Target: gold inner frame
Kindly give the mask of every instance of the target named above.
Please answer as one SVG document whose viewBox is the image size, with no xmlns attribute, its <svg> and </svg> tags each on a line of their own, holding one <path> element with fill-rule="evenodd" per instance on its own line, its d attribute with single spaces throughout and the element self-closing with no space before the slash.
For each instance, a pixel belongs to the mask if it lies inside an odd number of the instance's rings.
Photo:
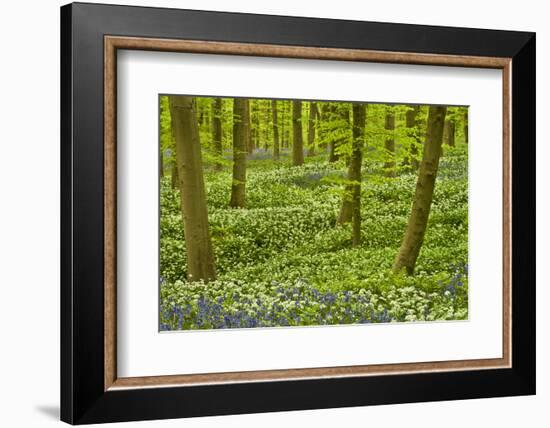
<svg viewBox="0 0 550 428">
<path fill-rule="evenodd" d="M 135 388 L 247 382 L 274 381 L 320 378 L 356 377 L 360 376 L 505 368 L 511 367 L 511 198 L 512 171 L 511 158 L 511 58 L 488 57 L 390 52 L 363 50 L 239 43 L 108 36 L 104 36 L 104 390 Z M 116 113 L 117 49 L 251 56 L 409 64 L 469 67 L 501 69 L 503 85 L 503 287 L 502 358 L 391 364 L 365 365 L 313 368 L 194 374 L 118 378 L 116 363 L 116 305 L 116 176 Z"/>
</svg>

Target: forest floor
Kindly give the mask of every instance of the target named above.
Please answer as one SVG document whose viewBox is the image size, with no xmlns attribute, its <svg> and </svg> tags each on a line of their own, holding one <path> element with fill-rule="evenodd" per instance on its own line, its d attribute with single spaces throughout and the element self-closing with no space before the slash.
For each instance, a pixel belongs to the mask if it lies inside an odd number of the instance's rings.
<svg viewBox="0 0 550 428">
<path fill-rule="evenodd" d="M 361 243 L 359 247 L 351 246 L 351 227 L 336 224 L 346 172 L 344 163 L 328 163 L 325 155 L 307 158 L 304 166 L 291 167 L 287 151 L 277 163 L 272 161 L 269 154 L 259 149 L 248 159 L 246 191 L 247 209 L 228 208 L 231 183 L 231 162 L 220 171 L 205 169 L 209 223 L 215 255 L 217 279 L 207 284 L 187 281 L 185 250 L 179 192 L 171 189 L 169 176 L 161 180 L 160 256 L 161 330 L 234 328 L 444 320 L 468 319 L 468 206 L 467 145 L 459 145 L 455 148 L 446 147 L 441 161 L 427 230 L 414 275 L 394 274 L 391 269 L 406 228 L 416 185 L 417 172 L 401 171 L 396 178 L 384 178 L 379 165 L 363 165 Z"/>
</svg>

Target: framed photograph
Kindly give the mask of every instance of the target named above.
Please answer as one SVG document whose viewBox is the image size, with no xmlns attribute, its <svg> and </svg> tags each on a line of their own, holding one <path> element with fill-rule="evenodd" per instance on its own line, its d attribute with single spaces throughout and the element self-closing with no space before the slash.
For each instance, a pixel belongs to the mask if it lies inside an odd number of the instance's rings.
<svg viewBox="0 0 550 428">
<path fill-rule="evenodd" d="M 75 3 L 61 7 L 61 230 L 61 419 L 76 424 L 535 394 L 535 37 L 534 33 Z"/>
</svg>

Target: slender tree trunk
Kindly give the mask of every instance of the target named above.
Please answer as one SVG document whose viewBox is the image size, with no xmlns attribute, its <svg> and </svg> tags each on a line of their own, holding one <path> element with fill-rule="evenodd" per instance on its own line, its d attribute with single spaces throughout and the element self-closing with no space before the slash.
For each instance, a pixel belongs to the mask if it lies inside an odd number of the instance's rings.
<svg viewBox="0 0 550 428">
<path fill-rule="evenodd" d="M 336 115 L 339 120 L 344 123 L 344 127 L 346 131 L 344 135 L 352 128 L 351 124 L 350 111 L 347 104 L 340 106 L 340 110 L 335 104 L 334 109 Z M 331 155 L 329 161 L 334 162 L 341 158 L 341 156 L 338 152 L 338 147 L 348 142 L 348 135 L 333 142 L 331 149 Z M 347 158 L 346 161 L 350 161 Z"/>
<path fill-rule="evenodd" d="M 282 103 L 281 123 L 281 147 L 286 147 L 285 139 L 286 131 L 285 127 L 286 119 L 286 105 L 284 100 L 280 103 Z"/>
<path fill-rule="evenodd" d="M 165 175 L 164 170 L 164 154 L 162 148 L 160 148 L 159 155 L 159 170 L 160 178 L 164 178 Z"/>
<path fill-rule="evenodd" d="M 463 130 L 465 138 L 465 142 L 467 145 L 469 141 L 469 137 L 468 118 L 468 107 L 464 108 L 464 126 Z"/>
<path fill-rule="evenodd" d="M 337 153 L 336 152 L 336 142 L 333 140 L 332 139 L 329 143 L 329 157 L 328 161 L 331 163 L 332 163 L 337 161 L 339 157 Z"/>
<path fill-rule="evenodd" d="M 199 129 L 202 128 L 202 127 L 204 123 L 204 113 L 202 107 L 199 105 L 197 105 L 196 108 L 196 114 L 198 118 L 198 125 Z"/>
<path fill-rule="evenodd" d="M 292 101 L 288 101 L 287 128 L 286 132 L 287 134 L 286 143 L 286 147 L 290 150 L 293 144 L 293 131 L 292 106 Z"/>
<path fill-rule="evenodd" d="M 176 189 L 177 187 L 179 190 L 179 178 L 177 164 L 175 163 L 173 163 L 171 169 L 171 185 L 172 189 Z"/>
<path fill-rule="evenodd" d="M 298 100 L 294 100 L 293 103 L 292 119 L 293 125 L 293 165 L 296 166 L 304 164 L 303 149 L 302 121 L 302 102 Z"/>
<path fill-rule="evenodd" d="M 395 115 L 390 106 L 385 117 L 385 129 L 391 132 L 391 135 L 386 137 L 385 142 L 385 147 L 387 160 L 384 164 L 384 172 L 387 177 L 395 177 L 396 175 L 395 145 L 395 139 L 393 135 L 393 131 L 395 130 Z"/>
<path fill-rule="evenodd" d="M 204 104 L 205 99 L 203 102 L 203 128 L 205 131 L 209 130 L 209 129 L 211 125 L 211 110 L 208 106 Z"/>
<path fill-rule="evenodd" d="M 180 192 L 184 231 L 187 254 L 187 268 L 189 281 L 196 281 L 200 280 L 209 281 L 216 278 L 213 252 L 209 230 L 205 188 L 203 174 L 199 133 L 194 98 L 183 96 L 170 96 L 169 100 L 172 119 L 172 125 L 176 139 L 176 156 L 180 181 Z"/>
<path fill-rule="evenodd" d="M 247 143 L 247 151 L 249 155 L 252 154 L 258 143 L 258 131 L 255 120 L 257 116 L 257 102 L 253 101 L 249 101 L 248 114 L 250 118 L 248 126 L 249 128 L 249 137 Z"/>
<path fill-rule="evenodd" d="M 213 148 L 216 155 L 219 159 L 216 159 L 215 164 L 217 170 L 221 170 L 222 166 L 221 159 L 222 161 L 222 122 L 221 118 L 222 116 L 222 98 L 215 98 L 212 105 L 213 106 L 212 125 Z"/>
<path fill-rule="evenodd" d="M 247 147 L 247 152 L 249 155 L 253 153 L 254 147 L 256 143 L 256 129 L 254 121 L 255 115 L 255 104 L 253 100 L 249 100 L 249 107 L 250 121 L 249 125 L 250 129 L 250 137 L 247 144 L 246 149 Z M 234 120 L 236 118 L 234 113 Z"/>
<path fill-rule="evenodd" d="M 262 142 L 261 123 L 262 109 L 261 100 L 255 100 L 256 108 L 256 113 L 254 119 L 254 126 L 256 130 L 256 138 L 255 149 L 258 149 L 262 147 Z"/>
<path fill-rule="evenodd" d="M 316 128 L 315 124 L 317 117 L 317 106 L 315 102 L 309 102 L 310 108 L 308 122 L 308 156 L 310 157 L 315 156 L 315 134 Z"/>
<path fill-rule="evenodd" d="M 325 138 L 324 129 L 324 123 L 327 119 L 327 113 L 328 105 L 325 103 L 320 104 L 322 105 L 317 104 L 317 127 L 318 143 L 318 147 L 322 149 L 326 152 L 328 146 L 327 142 Z"/>
<path fill-rule="evenodd" d="M 455 125 L 453 121 L 451 120 L 446 120 L 445 123 L 444 128 L 443 139 L 443 143 L 449 145 L 447 146 L 454 147 L 455 145 Z"/>
<path fill-rule="evenodd" d="M 177 165 L 177 158 L 172 162 L 171 171 L 171 185 L 172 189 L 180 188 L 179 185 L 179 177 Z M 171 120 L 171 124 L 170 128 L 171 136 L 171 143 L 172 141 L 174 148 L 176 139 L 175 134 L 175 127 Z M 176 156 L 175 148 L 171 156 L 176 157 Z M 170 101 L 168 99 L 169 106 L 168 106 L 170 109 Z"/>
<path fill-rule="evenodd" d="M 338 141 L 331 137 L 329 144 L 329 162 L 334 162 L 338 161 L 340 156 L 337 152 Z M 335 104 L 331 104 L 329 107 L 328 111 L 329 117 L 329 121 L 335 119 L 337 115 L 336 106 Z"/>
<path fill-rule="evenodd" d="M 270 129 L 269 125 L 270 119 L 270 110 L 269 101 L 267 100 L 265 101 L 264 102 L 264 119 L 265 139 L 265 143 L 264 147 L 266 152 L 269 150 L 270 136 Z"/>
<path fill-rule="evenodd" d="M 345 185 L 345 190 L 338 219 L 339 224 L 347 223 L 352 221 L 353 231 L 352 241 L 354 246 L 360 244 L 360 202 L 361 180 L 362 153 L 364 142 L 364 138 L 366 115 L 366 104 L 353 104 L 352 151 L 348 168 L 348 179 L 349 183 Z"/>
<path fill-rule="evenodd" d="M 398 273 L 404 269 L 408 275 L 412 275 L 423 242 L 431 207 L 441 151 L 443 136 L 443 131 L 447 107 L 429 106 L 427 135 L 423 150 L 423 156 L 419 171 L 414 200 L 407 228 L 400 248 L 394 263 L 393 270 Z"/>
<path fill-rule="evenodd" d="M 348 178 L 354 182 L 353 186 L 352 201 L 352 245 L 355 247 L 360 245 L 361 241 L 361 180 L 362 154 L 364 142 L 364 138 L 366 117 L 366 104 L 353 104 L 353 132 L 352 153 L 349 168 L 349 174 Z"/>
<path fill-rule="evenodd" d="M 250 120 L 249 103 L 248 99 L 242 98 L 235 98 L 233 110 L 233 176 L 230 203 L 230 206 L 236 208 L 244 208 L 246 204 L 246 195 L 245 191 L 246 183 L 246 165 L 247 147 L 249 147 L 250 133 Z"/>
<path fill-rule="evenodd" d="M 409 135 L 413 140 L 410 147 L 409 153 L 406 157 L 405 165 L 409 165 L 415 170 L 417 170 L 419 166 L 419 160 L 418 145 L 421 144 L 421 140 L 419 136 L 419 128 L 418 130 L 419 122 L 418 117 L 420 110 L 420 106 L 416 105 L 411 109 L 406 112 L 406 126 L 409 131 Z"/>
<path fill-rule="evenodd" d="M 273 159 L 278 161 L 280 157 L 279 148 L 279 131 L 278 120 L 277 101 L 272 99 L 271 104 L 272 112 L 273 134 Z"/>
</svg>

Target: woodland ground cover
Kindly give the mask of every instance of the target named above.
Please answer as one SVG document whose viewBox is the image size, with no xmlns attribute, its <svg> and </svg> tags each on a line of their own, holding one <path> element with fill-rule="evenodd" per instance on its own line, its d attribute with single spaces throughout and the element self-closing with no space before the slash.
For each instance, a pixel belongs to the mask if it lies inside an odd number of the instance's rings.
<svg viewBox="0 0 550 428">
<path fill-rule="evenodd" d="M 400 246 L 410 213 L 417 177 L 416 171 L 403 171 L 396 177 L 385 177 L 378 163 L 365 161 L 362 166 L 361 203 L 361 245 L 351 246 L 351 224 L 337 225 L 337 219 L 342 196 L 342 182 L 348 167 L 342 162 L 328 163 L 326 153 L 306 158 L 303 166 L 292 166 L 287 151 L 282 151 L 280 160 L 275 163 L 264 149 L 256 149 L 248 159 L 246 183 L 247 208 L 230 208 L 227 203 L 232 181 L 231 169 L 205 168 L 204 175 L 209 224 L 217 276 L 207 284 L 188 277 L 179 190 L 172 188 L 169 177 L 161 179 L 160 264 L 161 330 L 261 327 L 468 319 L 468 206 L 467 145 L 458 143 L 456 147 L 446 147 L 440 162 L 426 235 L 412 276 L 392 272 L 392 265 Z"/>
</svg>

